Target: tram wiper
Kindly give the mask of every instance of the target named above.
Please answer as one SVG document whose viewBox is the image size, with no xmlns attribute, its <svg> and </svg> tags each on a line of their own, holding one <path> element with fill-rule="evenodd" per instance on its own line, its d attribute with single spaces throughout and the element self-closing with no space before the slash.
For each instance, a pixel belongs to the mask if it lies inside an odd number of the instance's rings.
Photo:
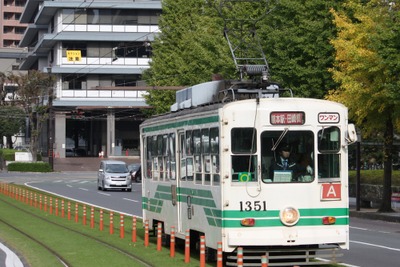
<svg viewBox="0 0 400 267">
<path fill-rule="evenodd" d="M 276 149 L 279 145 L 282 140 L 285 136 L 289 130 L 289 128 L 285 128 L 284 130 L 279 137 L 276 142 L 271 149 L 271 151 L 275 151 Z"/>
</svg>

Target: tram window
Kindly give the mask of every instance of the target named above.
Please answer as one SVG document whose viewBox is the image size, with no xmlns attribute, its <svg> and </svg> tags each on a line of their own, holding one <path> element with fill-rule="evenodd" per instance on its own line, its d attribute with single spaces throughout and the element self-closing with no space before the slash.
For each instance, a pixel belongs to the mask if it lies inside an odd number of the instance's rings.
<svg viewBox="0 0 400 267">
<path fill-rule="evenodd" d="M 318 154 L 318 175 L 319 179 L 325 179 L 340 178 L 340 155 L 339 153 L 341 144 L 340 143 L 340 129 L 337 127 L 323 127 L 318 133 L 318 151 L 322 154 Z"/>
<path fill-rule="evenodd" d="M 202 153 L 205 154 L 211 153 L 210 152 L 210 142 L 209 129 L 207 128 L 201 130 L 201 141 Z"/>
<path fill-rule="evenodd" d="M 210 131 L 210 151 L 212 154 L 216 154 L 219 153 L 219 143 L 218 128 L 211 128 Z"/>
<path fill-rule="evenodd" d="M 188 181 L 193 181 L 193 169 L 194 171 L 193 162 L 193 157 L 188 157 L 186 160 L 186 176 Z"/>
<path fill-rule="evenodd" d="M 169 148 L 170 156 L 169 154 L 170 166 L 170 179 L 175 180 L 176 178 L 176 160 L 175 151 L 176 153 L 175 146 L 175 134 L 173 133 L 169 135 Z"/>
<path fill-rule="evenodd" d="M 328 152 L 338 152 L 340 149 L 340 131 L 338 127 L 327 127 L 329 128 L 324 128 L 319 131 L 318 134 L 318 149 L 321 153 Z"/>
<path fill-rule="evenodd" d="M 157 137 L 157 153 L 154 155 L 162 155 L 163 151 L 163 136 L 159 135 Z"/>
<path fill-rule="evenodd" d="M 152 178 L 152 137 L 147 137 L 146 140 L 146 144 L 145 148 L 146 154 L 146 169 L 144 172 L 146 178 Z"/>
<path fill-rule="evenodd" d="M 201 184 L 202 182 L 202 165 L 201 156 L 199 155 L 195 155 L 194 157 L 195 175 L 195 183 Z"/>
<path fill-rule="evenodd" d="M 256 174 L 257 166 L 257 158 L 254 154 L 254 156 L 250 155 L 241 155 L 239 156 L 232 156 L 232 181 L 241 182 L 252 181 L 256 181 L 257 179 Z"/>
<path fill-rule="evenodd" d="M 312 131 L 266 131 L 261 134 L 261 162 L 262 180 L 265 182 L 283 183 L 284 182 L 310 182 L 314 180 L 315 169 L 314 144 L 314 135 Z"/>
<path fill-rule="evenodd" d="M 231 145 L 232 153 L 238 154 L 245 153 L 254 153 L 256 152 L 257 142 L 257 133 L 256 129 L 252 128 L 233 128 L 231 132 Z"/>
<path fill-rule="evenodd" d="M 340 155 L 338 154 L 318 154 L 318 178 L 320 179 L 324 179 L 339 178 L 340 176 Z"/>
<path fill-rule="evenodd" d="M 187 131 L 186 132 L 186 137 L 185 135 L 186 141 L 185 145 L 186 151 L 186 155 L 190 156 L 191 155 L 192 155 L 193 148 L 192 147 L 192 132 L 193 131 L 189 130 Z"/>
<path fill-rule="evenodd" d="M 199 129 L 195 130 L 194 129 L 192 136 L 193 147 L 193 151 L 196 156 L 197 153 L 197 155 L 201 153 L 201 133 Z"/>
<path fill-rule="evenodd" d="M 219 166 L 219 155 L 212 155 L 211 158 L 212 165 L 213 181 L 213 185 L 219 185 L 220 183 Z"/>
</svg>

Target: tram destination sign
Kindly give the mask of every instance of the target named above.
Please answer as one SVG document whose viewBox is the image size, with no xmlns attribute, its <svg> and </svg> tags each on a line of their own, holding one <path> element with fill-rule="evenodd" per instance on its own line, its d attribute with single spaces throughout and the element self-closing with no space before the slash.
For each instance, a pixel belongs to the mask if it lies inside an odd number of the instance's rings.
<svg viewBox="0 0 400 267">
<path fill-rule="evenodd" d="M 270 117 L 270 123 L 273 125 L 303 125 L 305 122 L 305 116 L 304 112 L 271 112 Z"/>
</svg>

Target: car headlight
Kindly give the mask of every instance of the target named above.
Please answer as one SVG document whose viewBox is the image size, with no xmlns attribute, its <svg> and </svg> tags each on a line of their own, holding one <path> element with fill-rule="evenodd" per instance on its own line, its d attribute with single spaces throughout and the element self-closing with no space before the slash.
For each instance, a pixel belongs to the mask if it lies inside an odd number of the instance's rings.
<svg viewBox="0 0 400 267">
<path fill-rule="evenodd" d="M 300 215 L 298 210 L 292 207 L 287 207 L 280 211 L 280 219 L 283 224 L 287 226 L 291 226 L 295 225 L 299 221 Z"/>
</svg>

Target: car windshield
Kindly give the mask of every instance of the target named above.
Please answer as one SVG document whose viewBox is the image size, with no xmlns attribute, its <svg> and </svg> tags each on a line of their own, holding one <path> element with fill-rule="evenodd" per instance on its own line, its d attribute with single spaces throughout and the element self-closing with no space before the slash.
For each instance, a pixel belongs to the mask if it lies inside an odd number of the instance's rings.
<svg viewBox="0 0 400 267">
<path fill-rule="evenodd" d="M 128 172 L 127 166 L 122 164 L 108 164 L 106 168 L 106 171 L 112 173 L 124 173 Z"/>
</svg>

